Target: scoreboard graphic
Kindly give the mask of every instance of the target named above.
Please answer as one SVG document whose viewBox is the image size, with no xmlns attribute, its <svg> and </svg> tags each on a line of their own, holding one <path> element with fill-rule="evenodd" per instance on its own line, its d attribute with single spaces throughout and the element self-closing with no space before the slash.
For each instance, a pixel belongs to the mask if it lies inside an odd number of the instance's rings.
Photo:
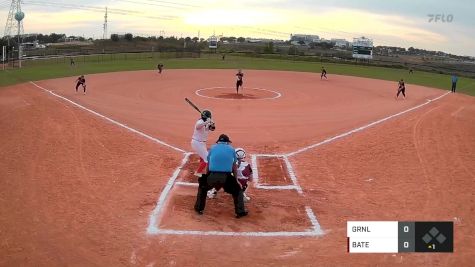
<svg viewBox="0 0 475 267">
<path fill-rule="evenodd" d="M 410 222 L 388 221 L 347 221 L 347 251 L 350 253 L 391 253 L 414 252 L 453 252 L 453 222 Z"/>
<path fill-rule="evenodd" d="M 353 58 L 362 59 L 372 59 L 373 55 L 373 41 L 374 40 L 363 37 L 359 37 L 361 38 L 354 38 L 353 41 Z"/>
</svg>

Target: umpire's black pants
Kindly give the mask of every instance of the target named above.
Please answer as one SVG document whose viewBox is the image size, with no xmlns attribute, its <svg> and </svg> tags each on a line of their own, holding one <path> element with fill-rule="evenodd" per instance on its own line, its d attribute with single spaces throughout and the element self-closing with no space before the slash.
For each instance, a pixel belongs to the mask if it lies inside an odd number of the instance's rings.
<svg viewBox="0 0 475 267">
<path fill-rule="evenodd" d="M 199 178 L 199 185 L 198 190 L 197 197 L 194 209 L 197 211 L 202 211 L 205 209 L 207 194 L 208 190 L 212 189 L 213 187 L 220 188 L 224 188 L 224 191 L 232 195 L 234 202 L 235 212 L 237 215 L 245 212 L 243 192 L 236 179 L 231 173 L 215 172 L 209 172 L 209 174 L 203 175 Z"/>
</svg>

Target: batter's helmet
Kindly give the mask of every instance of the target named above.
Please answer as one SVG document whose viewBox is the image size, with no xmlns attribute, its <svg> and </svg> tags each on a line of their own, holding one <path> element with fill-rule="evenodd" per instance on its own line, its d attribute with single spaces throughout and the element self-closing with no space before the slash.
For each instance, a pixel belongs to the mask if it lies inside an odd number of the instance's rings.
<svg viewBox="0 0 475 267">
<path fill-rule="evenodd" d="M 211 120 L 212 116 L 211 111 L 207 110 L 203 110 L 201 114 L 201 118 L 204 120 L 208 119 L 209 117 Z"/>
<path fill-rule="evenodd" d="M 246 153 L 244 149 L 242 148 L 236 148 L 235 150 L 236 156 L 238 159 L 242 159 L 246 158 Z"/>
</svg>

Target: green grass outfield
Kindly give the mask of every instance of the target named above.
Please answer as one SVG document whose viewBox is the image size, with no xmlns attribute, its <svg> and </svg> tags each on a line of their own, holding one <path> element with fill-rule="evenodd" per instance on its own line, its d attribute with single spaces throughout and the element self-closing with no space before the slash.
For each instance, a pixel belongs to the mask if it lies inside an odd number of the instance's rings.
<svg viewBox="0 0 475 267">
<path fill-rule="evenodd" d="M 25 67 L 21 69 L 12 69 L 5 71 L 0 70 L 0 87 L 29 81 L 96 73 L 133 70 L 146 70 L 155 69 L 157 63 L 162 61 L 166 69 L 250 69 L 283 70 L 319 73 L 323 63 L 275 59 L 266 59 L 227 55 L 224 62 L 219 55 L 205 55 L 200 58 L 160 58 L 149 54 L 128 54 L 85 56 L 75 57 L 76 67 L 69 67 L 69 59 L 54 59 L 25 62 Z M 417 84 L 441 89 L 450 90 L 451 83 L 450 76 L 446 75 L 426 72 L 414 71 L 414 74 L 408 75 L 408 70 L 359 65 L 324 63 L 330 79 L 332 74 L 337 74 L 372 78 L 386 80 L 396 81 L 403 77 L 407 84 Z M 460 77 L 456 91 L 475 96 L 475 79 Z"/>
</svg>

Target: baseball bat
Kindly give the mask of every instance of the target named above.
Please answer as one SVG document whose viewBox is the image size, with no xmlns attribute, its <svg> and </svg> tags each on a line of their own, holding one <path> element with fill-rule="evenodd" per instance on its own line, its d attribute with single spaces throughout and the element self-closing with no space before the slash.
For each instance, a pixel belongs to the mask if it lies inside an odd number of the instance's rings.
<svg viewBox="0 0 475 267">
<path fill-rule="evenodd" d="M 193 103 L 187 98 L 185 98 L 185 101 L 196 110 L 201 114 L 202 113 L 200 109 Z"/>
</svg>

